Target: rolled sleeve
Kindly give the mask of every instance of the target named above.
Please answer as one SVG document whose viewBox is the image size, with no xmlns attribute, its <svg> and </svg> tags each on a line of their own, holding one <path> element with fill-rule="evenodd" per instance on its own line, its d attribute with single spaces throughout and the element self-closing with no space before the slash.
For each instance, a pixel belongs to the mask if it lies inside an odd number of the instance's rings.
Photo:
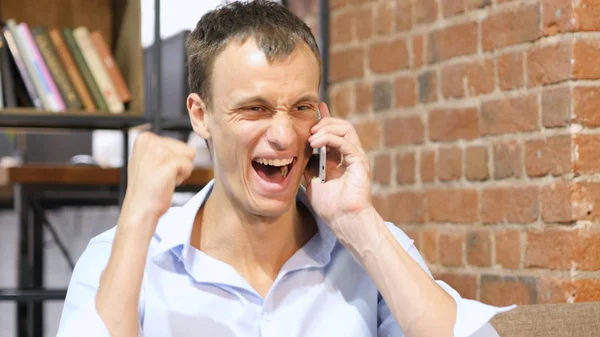
<svg viewBox="0 0 600 337">
<path fill-rule="evenodd" d="M 498 307 L 486 304 L 473 300 L 462 298 L 458 292 L 443 281 L 439 280 L 434 280 L 438 285 L 454 298 L 457 306 L 457 315 L 453 331 L 454 337 L 494 337 L 498 336 L 495 330 L 489 322 L 496 314 L 511 310 L 517 306 Z M 380 321 L 378 332 L 378 336 L 395 337 L 402 337 L 404 335 L 382 297 L 380 297 L 378 310 Z M 432 274 L 424 260 L 414 245 L 414 241 L 409 238 L 402 230 L 390 223 L 386 223 L 389 229 L 399 243 L 407 252 L 421 267 L 429 276 L 433 278 Z"/>
<path fill-rule="evenodd" d="M 82 336 L 93 337 L 110 337 L 110 334 L 96 309 L 96 296 L 100 281 L 100 277 L 108 262 L 111 253 L 112 243 L 110 239 L 114 233 L 113 231 L 108 231 L 95 238 L 92 239 L 79 259 L 72 274 L 64 303 L 58 330 L 57 337 L 78 337 Z M 142 334 L 140 327 L 140 337 Z"/>
</svg>

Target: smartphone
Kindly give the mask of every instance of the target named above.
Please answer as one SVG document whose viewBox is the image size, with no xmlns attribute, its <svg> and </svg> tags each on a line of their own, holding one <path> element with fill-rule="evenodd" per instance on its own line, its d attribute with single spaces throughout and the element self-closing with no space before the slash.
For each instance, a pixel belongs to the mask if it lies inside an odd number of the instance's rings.
<svg viewBox="0 0 600 337">
<path fill-rule="evenodd" d="M 315 150 L 317 151 L 319 166 L 319 179 L 323 182 L 325 182 L 326 178 L 326 146 L 323 146 Z M 320 122 L 321 118 L 321 114 L 319 109 L 317 107 L 317 118 Z"/>
</svg>

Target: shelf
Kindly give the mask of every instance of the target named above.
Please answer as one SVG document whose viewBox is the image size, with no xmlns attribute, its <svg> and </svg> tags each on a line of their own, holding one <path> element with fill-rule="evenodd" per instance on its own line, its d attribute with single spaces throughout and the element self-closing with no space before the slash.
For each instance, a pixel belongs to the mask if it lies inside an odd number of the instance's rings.
<svg viewBox="0 0 600 337">
<path fill-rule="evenodd" d="M 119 115 L 107 113 L 74 111 L 62 112 L 51 112 L 27 108 L 11 108 L 9 109 L 0 109 L 0 127 L 5 128 L 42 128 L 75 129 L 93 130 L 98 129 L 111 129 L 115 130 L 126 129 L 146 123 L 146 118 L 139 113 L 127 112 Z"/>
<path fill-rule="evenodd" d="M 67 291 L 66 289 L 0 289 L 0 301 L 32 302 L 40 302 L 48 300 L 54 300 L 61 301 L 65 299 Z"/>
<path fill-rule="evenodd" d="M 120 182 L 120 176 L 121 168 L 105 168 L 90 166 L 56 165 L 28 164 L 21 166 L 0 168 L 0 186 L 15 184 L 46 185 L 101 185 L 118 186 Z M 212 169 L 204 168 L 196 168 L 182 186 L 205 186 L 213 177 Z"/>
</svg>

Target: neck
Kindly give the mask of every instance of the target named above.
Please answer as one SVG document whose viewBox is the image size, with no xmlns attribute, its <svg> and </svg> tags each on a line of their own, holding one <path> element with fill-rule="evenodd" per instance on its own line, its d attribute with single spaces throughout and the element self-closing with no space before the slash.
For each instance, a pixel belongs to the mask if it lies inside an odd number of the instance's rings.
<svg viewBox="0 0 600 337">
<path fill-rule="evenodd" d="M 265 278 L 274 280 L 285 262 L 311 238 L 317 231 L 316 225 L 303 206 L 292 203 L 285 213 L 277 217 L 263 217 L 254 215 L 241 211 L 243 208 L 235 204 L 225 192 L 223 186 L 216 181 L 210 196 L 196 217 L 191 238 L 191 245 L 211 256 L 230 265 L 247 279 L 254 280 Z"/>
</svg>

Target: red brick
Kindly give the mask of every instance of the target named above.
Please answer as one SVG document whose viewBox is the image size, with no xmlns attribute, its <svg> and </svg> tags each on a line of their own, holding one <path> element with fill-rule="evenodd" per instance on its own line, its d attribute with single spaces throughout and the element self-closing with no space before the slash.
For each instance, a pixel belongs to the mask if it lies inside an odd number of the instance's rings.
<svg viewBox="0 0 600 337">
<path fill-rule="evenodd" d="M 420 252 L 421 248 L 421 244 L 420 233 L 419 231 L 408 228 L 404 228 L 401 226 L 399 226 L 406 235 L 407 236 L 412 240 L 413 240 L 413 244 Z"/>
<path fill-rule="evenodd" d="M 539 215 L 539 190 L 537 186 L 517 186 L 510 189 L 508 204 L 509 205 L 506 216 L 509 223 L 526 224 L 535 222 Z"/>
<path fill-rule="evenodd" d="M 444 232 L 439 234 L 439 260 L 441 264 L 448 266 L 463 266 L 463 249 L 465 238 L 465 233 L 460 233 Z"/>
<path fill-rule="evenodd" d="M 542 220 L 547 223 L 569 223 L 573 221 L 573 217 L 571 205 L 571 187 L 569 183 L 564 181 L 557 181 L 551 184 L 543 186 L 541 192 L 542 216 Z"/>
<path fill-rule="evenodd" d="M 475 275 L 471 275 L 451 273 L 445 273 L 441 274 L 434 274 L 435 279 L 443 281 L 455 290 L 460 294 L 462 298 L 470 299 L 475 300 L 477 293 L 477 278 Z"/>
<path fill-rule="evenodd" d="M 455 15 L 459 13 L 464 12 L 465 8 L 465 4 L 464 1 L 466 0 L 445 0 L 441 2 L 442 8 L 442 13 L 444 17 Z"/>
<path fill-rule="evenodd" d="M 457 180 L 461 178 L 462 174 L 462 150 L 457 147 L 452 147 L 450 148 L 440 148 L 438 155 L 437 176 L 440 181 L 446 181 Z"/>
<path fill-rule="evenodd" d="M 577 245 L 578 235 L 576 231 L 552 230 L 530 230 L 527 235 L 527 241 L 525 255 L 525 267 L 530 268 L 565 269 L 569 269 L 572 267 L 574 247 Z"/>
<path fill-rule="evenodd" d="M 424 259 L 430 263 L 437 263 L 439 236 L 439 232 L 436 230 L 430 230 L 422 232 L 422 249 L 421 251 L 423 255 Z"/>
<path fill-rule="evenodd" d="M 527 59 L 527 66 L 528 86 L 531 87 L 556 83 L 564 81 L 569 79 L 571 73 L 572 41 L 570 39 L 564 39 L 556 43 L 548 45 L 538 45 L 528 50 Z"/>
<path fill-rule="evenodd" d="M 431 103 L 437 101 L 438 97 L 438 86 L 437 73 L 433 70 L 427 70 L 419 75 L 417 79 L 418 81 L 418 96 L 419 102 L 424 103 Z"/>
<path fill-rule="evenodd" d="M 476 108 L 459 108 L 457 109 L 439 109 L 430 111 L 429 116 L 429 136 L 432 141 L 451 141 L 461 139 L 466 139 L 468 140 L 477 138 L 479 134 L 478 125 L 478 114 Z"/>
<path fill-rule="evenodd" d="M 508 10 L 502 10 L 497 12 L 493 12 L 482 22 L 482 45 L 484 50 L 489 50 L 508 46 L 535 40 L 541 36 L 540 21 L 540 12 L 539 3 L 528 5 L 521 5 L 517 7 L 512 7 Z"/>
<path fill-rule="evenodd" d="M 467 84 L 468 96 L 476 96 L 492 92 L 495 88 L 495 77 L 494 62 L 490 59 L 483 59 L 468 64 L 466 70 L 467 77 L 468 81 Z"/>
<path fill-rule="evenodd" d="M 428 60 L 430 64 L 462 55 L 467 55 L 475 53 L 477 50 L 478 26 L 477 22 L 471 22 L 469 23 L 459 24 L 431 33 L 429 37 L 429 56 Z"/>
<path fill-rule="evenodd" d="M 576 182 L 571 188 L 571 197 L 573 220 L 583 220 L 596 221 L 600 220 L 600 183 L 596 182 Z"/>
<path fill-rule="evenodd" d="M 371 38 L 373 34 L 374 28 L 373 11 L 372 6 L 362 7 L 358 7 L 352 11 L 353 15 L 353 36 L 359 41 L 364 41 Z"/>
<path fill-rule="evenodd" d="M 465 160 L 465 175 L 469 181 L 480 181 L 485 180 L 489 178 L 488 161 L 489 163 L 488 151 L 487 147 L 483 146 L 471 146 L 466 149 Z"/>
<path fill-rule="evenodd" d="M 420 35 L 422 36 L 416 36 L 412 38 L 412 50 L 413 60 L 412 65 L 414 68 L 418 68 L 422 66 L 424 62 L 424 36 Z"/>
<path fill-rule="evenodd" d="M 553 269 L 569 269 L 575 266 L 580 270 L 589 271 L 600 269 L 600 259 L 597 258 L 600 253 L 600 232 L 593 230 L 548 230 L 544 231 L 536 230 L 532 230 L 528 234 L 526 257 L 526 267 L 537 267 Z M 551 251 L 548 247 L 552 247 Z"/>
<path fill-rule="evenodd" d="M 416 105 L 417 101 L 417 82 L 415 78 L 411 76 L 402 76 L 397 78 L 394 82 L 394 97 L 395 107 L 411 107 Z"/>
<path fill-rule="evenodd" d="M 577 20 L 576 26 L 579 31 L 600 31 L 600 3 L 595 0 L 580 0 L 582 1 L 572 2 L 576 5 L 574 9 L 574 13 L 573 17 Z"/>
<path fill-rule="evenodd" d="M 415 183 L 416 161 L 414 152 L 408 152 L 404 153 L 398 154 L 397 161 L 397 171 L 396 180 L 398 184 L 411 184 Z"/>
<path fill-rule="evenodd" d="M 466 240 L 466 248 L 467 264 L 474 266 L 491 266 L 491 244 L 490 233 L 487 231 L 476 231 L 468 233 Z"/>
<path fill-rule="evenodd" d="M 355 14 L 351 11 L 345 11 L 341 12 L 336 12 L 332 13 L 331 18 L 330 28 L 331 34 L 331 44 L 338 44 L 351 42 L 353 39 L 353 21 Z"/>
<path fill-rule="evenodd" d="M 501 306 L 505 306 L 515 304 L 519 305 L 536 304 L 537 298 L 537 282 L 534 277 L 508 276 L 482 275 L 480 289 L 480 301 L 486 304 Z"/>
<path fill-rule="evenodd" d="M 409 63 L 409 57 L 406 40 L 396 40 L 398 41 L 384 42 L 379 42 L 372 45 L 369 49 L 368 56 L 369 54 L 369 66 L 371 70 L 376 73 L 387 73 L 408 67 Z"/>
<path fill-rule="evenodd" d="M 522 170 L 522 146 L 515 141 L 496 143 L 493 148 L 494 158 L 494 177 L 497 179 L 503 179 L 511 177 L 520 177 Z"/>
<path fill-rule="evenodd" d="M 503 268 L 515 269 L 520 267 L 521 259 L 521 235 L 519 231 L 511 230 L 505 230 L 503 231 L 499 231 L 495 233 L 495 256 L 496 260 L 495 263 Z"/>
<path fill-rule="evenodd" d="M 544 35 L 553 35 L 566 32 L 572 32 L 575 28 L 573 24 L 574 20 L 573 15 L 573 10 L 572 1 L 568 0 L 543 0 L 543 15 Z"/>
<path fill-rule="evenodd" d="M 343 7 L 348 4 L 348 0 L 330 0 L 329 3 L 330 9 L 333 10 L 338 8 Z M 290 4 L 295 3 L 299 3 L 302 1 L 297 1 L 297 0 L 295 1 L 291 1 Z"/>
<path fill-rule="evenodd" d="M 600 126 L 600 114 L 598 114 L 598 107 L 600 107 L 600 88 L 593 86 L 588 87 L 578 86 L 573 88 L 574 117 L 577 122 L 587 126 Z"/>
<path fill-rule="evenodd" d="M 488 6 L 491 4 L 492 0 L 465 0 L 467 10 L 468 9 L 480 8 L 483 7 Z"/>
<path fill-rule="evenodd" d="M 382 136 L 382 132 L 381 125 L 377 121 L 369 120 L 359 122 L 355 123 L 354 126 L 361 142 L 362 147 L 366 151 L 374 150 L 379 148 Z"/>
<path fill-rule="evenodd" d="M 542 94 L 542 123 L 544 127 L 549 128 L 566 126 L 570 120 L 571 108 L 571 89 L 568 87 L 561 87 L 559 88 L 545 88 Z M 578 103 L 576 99 L 575 103 Z"/>
<path fill-rule="evenodd" d="M 596 279 L 582 279 L 572 280 L 557 278 L 548 278 L 544 277 L 539 279 L 538 286 L 538 303 L 542 304 L 553 303 L 586 302 L 591 302 L 600 301 L 600 280 Z"/>
<path fill-rule="evenodd" d="M 524 84 L 524 73 L 523 52 L 513 52 L 499 55 L 497 59 L 498 65 L 498 71 L 499 87 L 503 90 L 509 90 L 522 87 Z"/>
<path fill-rule="evenodd" d="M 343 118 L 347 116 L 352 113 L 352 108 L 354 105 L 352 102 L 352 87 L 347 85 L 338 85 L 331 88 L 332 102 L 331 107 L 331 111 L 334 116 L 341 117 Z"/>
<path fill-rule="evenodd" d="M 399 117 L 391 118 L 385 121 L 384 122 L 384 145 L 387 147 L 393 147 L 398 145 L 417 144 L 424 142 L 424 124 L 418 116 L 411 116 L 409 117 Z"/>
<path fill-rule="evenodd" d="M 414 7 L 415 22 L 418 24 L 430 23 L 436 20 L 438 16 L 438 5 L 436 0 L 422 0 L 418 1 L 413 1 L 415 8 Z"/>
<path fill-rule="evenodd" d="M 484 102 L 481 109 L 481 133 L 486 135 L 529 131 L 533 131 L 539 129 L 538 122 L 539 107 L 536 95 L 527 95 L 529 96 L 510 98 L 507 97 L 495 100 Z"/>
<path fill-rule="evenodd" d="M 384 154 L 380 154 L 375 157 L 373 161 L 373 181 L 378 184 L 382 184 L 386 185 L 390 184 L 391 180 L 392 163 L 390 153 L 386 153 Z"/>
<path fill-rule="evenodd" d="M 574 147 L 576 152 L 574 164 L 574 171 L 578 174 L 589 174 L 598 173 L 600 169 L 600 135 L 593 135 L 579 134 L 574 137 Z"/>
<path fill-rule="evenodd" d="M 382 35 L 391 33 L 394 29 L 395 19 L 395 7 L 392 1 L 389 0 L 385 2 L 380 2 L 377 6 L 376 18 L 375 23 L 375 28 L 376 33 Z"/>
<path fill-rule="evenodd" d="M 348 4 L 356 5 L 360 5 L 368 3 L 374 2 L 374 0 L 346 0 L 350 3 Z"/>
<path fill-rule="evenodd" d="M 596 79 L 600 78 L 600 64 L 598 64 L 598 60 L 600 57 L 600 42 L 596 39 L 587 39 L 578 39 L 573 42 L 573 58 L 574 62 L 572 67 L 572 75 L 574 79 Z"/>
<path fill-rule="evenodd" d="M 363 76 L 364 72 L 363 55 L 364 54 L 362 48 L 353 48 L 345 50 L 331 53 L 330 68 L 330 79 L 332 82 L 344 80 Z"/>
<path fill-rule="evenodd" d="M 362 82 L 356 84 L 354 88 L 355 108 L 357 113 L 363 113 L 367 112 L 371 109 L 372 105 L 372 93 L 371 84 Z"/>
<path fill-rule="evenodd" d="M 600 259 L 598 258 L 600 255 L 600 232 L 596 230 L 584 230 L 580 232 L 580 241 L 574 252 L 574 258 L 577 264 L 579 270 L 588 271 L 598 271 L 600 268 Z"/>
<path fill-rule="evenodd" d="M 424 195 L 420 192 L 408 191 L 403 192 L 399 192 L 388 195 L 388 216 L 391 222 L 396 224 L 419 223 L 423 223 L 425 219 Z"/>
<path fill-rule="evenodd" d="M 478 200 L 477 191 L 473 189 L 432 189 L 427 191 L 426 190 L 427 206 L 430 221 L 435 222 L 468 223 L 475 223 L 478 219 Z"/>
<path fill-rule="evenodd" d="M 532 223 L 536 221 L 539 215 L 539 190 L 537 186 L 532 186 L 524 185 L 510 188 L 506 187 L 493 187 L 483 190 L 481 194 L 481 215 L 483 224 L 501 223 L 510 222 L 508 223 L 525 224 Z"/>
<path fill-rule="evenodd" d="M 510 191 L 506 188 L 491 187 L 484 189 L 481 193 L 481 219 L 484 224 L 503 223 L 506 219 L 506 214 L 508 213 L 510 205 L 509 204 Z"/>
<path fill-rule="evenodd" d="M 435 151 L 423 151 L 420 156 L 420 171 L 421 181 L 425 183 L 429 182 L 433 182 L 435 178 Z"/>
<path fill-rule="evenodd" d="M 548 174 L 555 176 L 561 175 L 571 171 L 571 136 L 566 135 L 564 136 L 557 136 L 528 141 L 526 144 L 526 170 L 528 175 L 534 177 L 544 176 Z"/>
<path fill-rule="evenodd" d="M 388 200 L 387 195 L 385 195 L 374 193 L 372 197 L 372 200 L 373 206 L 376 210 L 383 218 L 388 219 L 391 217 L 388 214 L 388 204 L 387 206 Z"/>
<path fill-rule="evenodd" d="M 442 93 L 444 97 L 449 98 L 459 98 L 465 96 L 464 83 L 466 80 L 466 76 L 465 71 L 466 67 L 464 63 L 460 63 L 456 64 L 452 64 L 443 66 L 440 73 L 441 85 Z"/>
<path fill-rule="evenodd" d="M 412 18 L 413 20 L 412 9 L 413 5 L 411 0 L 397 0 L 395 14 L 396 12 L 396 31 L 404 31 L 412 29 Z"/>
</svg>

